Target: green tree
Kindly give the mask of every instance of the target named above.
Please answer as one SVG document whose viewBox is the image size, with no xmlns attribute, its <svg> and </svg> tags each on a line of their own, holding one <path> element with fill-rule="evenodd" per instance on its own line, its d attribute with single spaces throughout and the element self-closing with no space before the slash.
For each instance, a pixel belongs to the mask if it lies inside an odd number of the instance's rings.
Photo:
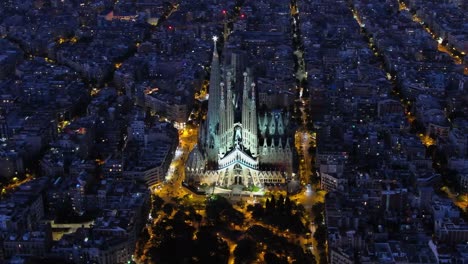
<svg viewBox="0 0 468 264">
<path fill-rule="evenodd" d="M 328 264 L 328 261 L 327 256 L 325 252 L 321 252 L 319 256 L 320 256 L 320 264 Z"/>
<path fill-rule="evenodd" d="M 238 264 L 249 264 L 253 262 L 257 257 L 257 251 L 256 244 L 253 240 L 246 238 L 244 238 L 238 242 L 236 247 L 234 251 L 235 263 Z"/>
<path fill-rule="evenodd" d="M 215 235 L 207 228 L 201 228 L 197 235 L 197 239 L 195 245 L 194 255 L 192 258 L 192 263 L 227 263 L 229 256 L 229 248 L 226 242 L 221 239 Z"/>
<path fill-rule="evenodd" d="M 317 242 L 318 245 L 317 246 L 319 250 L 323 250 L 325 248 L 325 244 L 327 237 L 327 233 L 326 235 L 327 230 L 325 225 L 319 225 L 314 234 L 314 238 Z"/>
<path fill-rule="evenodd" d="M 141 233 L 139 237 L 139 239 L 136 245 L 136 248 L 135 253 L 137 257 L 141 256 L 143 253 L 144 247 L 150 238 L 150 236 L 147 228 L 144 228 Z"/>
<path fill-rule="evenodd" d="M 322 214 L 324 211 L 325 207 L 323 202 L 321 202 L 314 204 L 312 207 L 312 213 L 315 215 Z"/>
<path fill-rule="evenodd" d="M 165 204 L 164 203 L 163 209 L 162 207 L 163 212 L 167 214 L 167 215 L 171 215 L 174 209 L 174 205 L 173 205 L 169 203 Z"/>
<path fill-rule="evenodd" d="M 157 216 L 157 212 L 162 209 L 162 207 L 164 204 L 164 200 L 160 197 L 156 195 L 152 195 L 152 201 L 151 216 L 152 218 L 156 218 Z"/>
<path fill-rule="evenodd" d="M 276 255 L 270 252 L 267 252 L 264 257 L 265 263 L 268 264 L 287 264 L 288 262 L 286 258 L 284 257 L 279 257 Z"/>
<path fill-rule="evenodd" d="M 290 216 L 292 211 L 292 204 L 288 195 L 285 200 L 284 207 L 285 214 L 288 216 Z"/>
<path fill-rule="evenodd" d="M 276 205 L 276 213 L 279 214 L 284 214 L 285 202 L 285 200 L 282 194 L 279 197 L 279 198 Z"/>
</svg>

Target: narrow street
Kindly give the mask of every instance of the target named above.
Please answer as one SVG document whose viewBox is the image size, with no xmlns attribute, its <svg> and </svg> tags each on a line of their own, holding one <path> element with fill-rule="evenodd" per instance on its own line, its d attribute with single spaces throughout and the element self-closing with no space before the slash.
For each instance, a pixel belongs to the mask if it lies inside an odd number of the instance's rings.
<svg viewBox="0 0 468 264">
<path fill-rule="evenodd" d="M 290 12 L 292 21 L 291 27 L 292 27 L 294 56 L 295 62 L 297 70 L 295 74 L 296 76 L 296 87 L 297 91 L 296 106 L 300 112 L 300 120 L 301 122 L 295 136 L 295 145 L 299 155 L 299 179 L 303 185 L 309 184 L 309 178 L 311 170 L 311 158 L 308 152 L 308 150 L 310 143 L 310 134 L 307 130 L 308 115 L 307 114 L 308 98 L 303 97 L 305 87 L 302 85 L 307 78 L 307 74 L 304 59 L 304 54 L 300 32 L 299 15 L 299 11 L 296 0 L 291 0 L 291 8 Z"/>
<path fill-rule="evenodd" d="M 309 120 L 310 115 L 308 113 L 309 100 L 305 85 L 308 76 L 304 56 L 303 44 L 300 29 L 300 11 L 296 0 L 291 0 L 290 11 L 292 22 L 293 43 L 295 63 L 297 68 L 296 75 L 297 87 L 298 91 L 296 101 L 296 106 L 300 112 L 300 117 L 301 123 L 295 135 L 295 145 L 299 158 L 299 168 L 298 172 L 301 185 L 306 187 L 301 192 L 295 195 L 291 196 L 292 200 L 303 205 L 306 210 L 307 214 L 310 219 L 314 219 L 311 209 L 313 205 L 320 202 L 324 202 L 326 192 L 317 188 L 317 186 L 312 186 L 310 179 L 313 174 L 312 167 L 313 158 L 311 153 L 309 152 L 309 148 L 316 145 L 316 132 L 308 130 L 308 125 L 313 120 Z M 307 241 L 311 241 L 311 249 L 318 264 L 321 258 L 317 249 L 317 243 L 313 237 L 317 224 L 312 221 L 309 227 L 310 233 L 310 237 Z"/>
</svg>

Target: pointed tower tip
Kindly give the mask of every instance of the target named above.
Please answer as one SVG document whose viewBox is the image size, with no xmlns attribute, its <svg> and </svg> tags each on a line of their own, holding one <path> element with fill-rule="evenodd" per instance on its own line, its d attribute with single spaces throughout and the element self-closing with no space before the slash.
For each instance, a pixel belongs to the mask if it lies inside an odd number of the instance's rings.
<svg viewBox="0 0 468 264">
<path fill-rule="evenodd" d="M 255 103 L 255 83 L 252 82 L 251 85 L 251 91 L 252 95 L 253 103 Z"/>
<path fill-rule="evenodd" d="M 214 57 L 218 57 L 217 44 L 218 38 L 217 36 L 213 36 L 212 38 L 214 45 L 213 51 Z"/>
<path fill-rule="evenodd" d="M 219 38 L 217 36 L 213 36 L 212 38 L 214 45 L 214 50 L 217 54 L 217 47 L 216 49 L 217 45 L 217 42 Z"/>
</svg>

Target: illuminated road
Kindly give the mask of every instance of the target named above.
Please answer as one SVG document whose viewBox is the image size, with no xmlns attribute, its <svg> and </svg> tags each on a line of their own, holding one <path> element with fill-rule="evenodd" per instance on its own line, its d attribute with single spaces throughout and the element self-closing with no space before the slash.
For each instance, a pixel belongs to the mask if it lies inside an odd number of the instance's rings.
<svg viewBox="0 0 468 264">
<path fill-rule="evenodd" d="M 453 60 L 456 64 L 462 64 L 463 60 L 458 54 L 462 54 L 463 56 L 463 52 L 457 50 L 453 47 L 449 47 L 446 45 L 442 44 L 443 40 L 440 36 L 438 36 L 426 25 L 422 19 L 415 14 L 412 15 L 412 20 L 416 23 L 420 24 L 438 44 L 438 51 L 448 54 Z M 400 0 L 399 3 L 399 11 L 403 11 L 410 12 L 409 8 L 408 8 L 404 2 Z M 468 74 L 468 68 L 465 68 L 465 74 Z"/>
<path fill-rule="evenodd" d="M 312 143 L 312 138 L 309 132 L 302 130 L 298 130 L 295 135 L 295 142 L 296 150 L 298 151 L 300 160 L 299 161 L 299 172 L 300 180 L 302 185 L 306 185 L 310 183 L 310 176 L 312 172 L 312 168 L 311 164 L 312 160 L 308 150 Z"/>
<path fill-rule="evenodd" d="M 3 186 L 2 185 L 1 196 L 3 196 L 13 191 L 17 188 L 23 184 L 28 182 L 34 179 L 34 176 L 30 174 L 26 173 L 26 177 L 25 178 L 21 180 L 16 177 L 13 177 L 8 184 L 9 185 Z"/>
<path fill-rule="evenodd" d="M 294 50 L 295 63 L 297 67 L 296 78 L 297 82 L 297 86 L 299 90 L 298 97 L 296 100 L 300 104 L 299 109 L 301 113 L 301 126 L 295 134 L 295 146 L 300 158 L 299 163 L 299 178 L 302 184 L 304 185 L 309 183 L 311 168 L 311 158 L 308 152 L 310 144 L 310 135 L 306 128 L 308 119 L 307 112 L 308 100 L 303 98 L 302 97 L 304 88 L 301 83 L 307 79 L 307 75 L 304 58 L 304 53 L 302 45 L 302 41 L 299 28 L 300 28 L 299 17 L 299 9 L 295 0 L 292 0 L 290 7 L 290 12 L 292 19 L 292 24 L 291 24 L 293 35 L 293 40 L 295 51 Z"/>
<path fill-rule="evenodd" d="M 445 192 L 449 199 L 450 198 L 453 202 L 456 206 L 457 206 L 462 210 L 466 212 L 468 211 L 468 193 L 460 194 L 458 195 L 452 192 L 447 186 L 444 186 L 440 189 L 444 192 Z"/>
<path fill-rule="evenodd" d="M 198 133 L 198 127 L 189 125 L 188 125 L 183 129 L 179 130 L 179 145 L 174 156 L 167 173 L 165 182 L 161 184 L 157 184 L 151 187 L 153 191 L 167 202 L 169 202 L 174 197 L 182 197 L 185 195 L 189 195 L 193 194 L 182 187 L 182 182 L 185 177 L 185 164 L 187 160 L 188 156 L 190 152 L 194 147 L 197 141 Z M 192 195 L 193 198 L 198 196 Z"/>
</svg>

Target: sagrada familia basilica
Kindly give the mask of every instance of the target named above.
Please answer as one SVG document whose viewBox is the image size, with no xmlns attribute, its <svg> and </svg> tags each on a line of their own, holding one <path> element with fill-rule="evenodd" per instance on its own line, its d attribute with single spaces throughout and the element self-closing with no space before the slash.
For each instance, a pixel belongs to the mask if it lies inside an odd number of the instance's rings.
<svg viewBox="0 0 468 264">
<path fill-rule="evenodd" d="M 235 186 L 246 187 L 262 187 L 266 184 L 273 183 L 285 183 L 292 173 L 293 167 L 294 146 L 292 141 L 294 133 L 291 129 L 289 113 L 279 110 L 271 110 L 261 113 L 257 110 L 256 87 L 251 69 L 247 68 L 239 69 L 243 66 L 233 57 L 228 65 L 220 65 L 220 60 L 216 45 L 216 38 L 213 39 L 215 43 L 211 67 L 208 107 L 207 119 L 201 124 L 198 143 L 189 155 L 186 165 L 186 177 L 185 181 L 198 184 L 204 183 L 222 188 L 230 189 Z"/>
</svg>

